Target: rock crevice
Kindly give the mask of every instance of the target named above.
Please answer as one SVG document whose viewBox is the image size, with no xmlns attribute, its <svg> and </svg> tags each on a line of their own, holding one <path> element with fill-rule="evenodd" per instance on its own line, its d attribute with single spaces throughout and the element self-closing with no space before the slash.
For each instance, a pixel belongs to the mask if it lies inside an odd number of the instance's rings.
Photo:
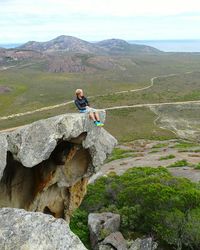
<svg viewBox="0 0 200 250">
<path fill-rule="evenodd" d="M 66 114 L 35 122 L 31 124 L 15 130 L 11 132 L 1 133 L 0 138 L 0 207 L 7 207 L 22 208 L 31 211 L 37 211 L 50 214 L 57 218 L 63 218 L 68 219 L 71 214 L 80 204 L 86 192 L 87 182 L 89 178 L 93 173 L 97 172 L 99 167 L 110 153 L 117 142 L 105 129 L 94 126 L 93 122 L 89 120 L 87 114 Z M 100 114 L 102 120 L 105 120 L 105 112 L 101 111 Z"/>
</svg>

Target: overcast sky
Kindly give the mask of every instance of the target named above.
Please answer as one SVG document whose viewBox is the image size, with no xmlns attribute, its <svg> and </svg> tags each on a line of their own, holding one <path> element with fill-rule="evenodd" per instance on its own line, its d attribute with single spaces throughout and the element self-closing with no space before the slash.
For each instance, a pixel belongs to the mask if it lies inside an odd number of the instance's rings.
<svg viewBox="0 0 200 250">
<path fill-rule="evenodd" d="M 29 40 L 46 41 L 60 35 L 69 35 L 74 36 L 91 41 L 100 40 L 110 38 L 119 38 L 127 40 L 174 39 L 200 39 L 200 1 L 198 0 L 102 0 L 9 0 L 0 0 L 0 43 L 18 43 L 25 42 Z"/>
</svg>

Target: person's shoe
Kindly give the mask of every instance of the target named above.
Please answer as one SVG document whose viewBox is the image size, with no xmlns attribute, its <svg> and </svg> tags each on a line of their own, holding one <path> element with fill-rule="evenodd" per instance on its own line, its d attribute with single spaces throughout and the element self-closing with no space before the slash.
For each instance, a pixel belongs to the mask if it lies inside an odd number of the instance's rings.
<svg viewBox="0 0 200 250">
<path fill-rule="evenodd" d="M 98 126 L 98 121 L 94 121 L 95 126 Z"/>
<path fill-rule="evenodd" d="M 105 126 L 104 125 L 102 122 L 98 121 L 94 121 L 94 124 L 99 127 L 101 126 Z"/>
<path fill-rule="evenodd" d="M 105 125 L 101 122 L 99 121 L 97 122 L 98 124 L 96 125 L 101 127 Z"/>
</svg>

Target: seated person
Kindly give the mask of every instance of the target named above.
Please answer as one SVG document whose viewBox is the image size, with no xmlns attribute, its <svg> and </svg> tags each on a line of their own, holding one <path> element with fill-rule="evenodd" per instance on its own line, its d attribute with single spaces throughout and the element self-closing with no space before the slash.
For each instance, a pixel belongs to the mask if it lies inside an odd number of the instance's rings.
<svg viewBox="0 0 200 250">
<path fill-rule="evenodd" d="M 101 122 L 100 121 L 99 115 L 97 111 L 89 106 L 89 103 L 86 97 L 84 97 L 83 90 L 81 89 L 77 89 L 75 92 L 76 97 L 75 102 L 75 104 L 81 113 L 88 113 L 90 118 L 91 119 L 93 120 L 95 125 L 98 126 L 102 126 L 105 125 Z"/>
</svg>

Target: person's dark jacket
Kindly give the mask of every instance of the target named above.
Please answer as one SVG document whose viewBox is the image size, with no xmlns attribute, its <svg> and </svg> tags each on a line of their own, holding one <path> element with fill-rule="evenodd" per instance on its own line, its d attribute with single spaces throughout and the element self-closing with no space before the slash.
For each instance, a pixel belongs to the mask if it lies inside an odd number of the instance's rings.
<svg viewBox="0 0 200 250">
<path fill-rule="evenodd" d="M 81 99 L 77 97 L 75 100 L 75 104 L 79 110 L 86 110 L 86 106 L 89 106 L 89 103 L 86 97 L 82 97 Z"/>
</svg>

